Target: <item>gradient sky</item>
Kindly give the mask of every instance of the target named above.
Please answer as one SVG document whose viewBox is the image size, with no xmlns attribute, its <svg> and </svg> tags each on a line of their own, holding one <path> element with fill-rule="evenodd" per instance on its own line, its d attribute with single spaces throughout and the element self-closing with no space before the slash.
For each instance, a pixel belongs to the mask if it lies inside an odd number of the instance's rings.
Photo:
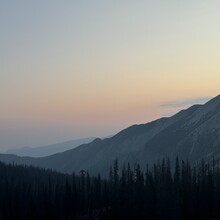
<svg viewBox="0 0 220 220">
<path fill-rule="evenodd" d="M 90 136 L 103 136 L 113 134 L 130 125 L 148 122 L 162 116 L 170 115 L 195 103 L 203 103 L 220 93 L 220 1 L 214 0 L 209 1 L 205 0 L 111 0 L 107 1 L 99 0 L 40 0 L 36 1 L 24 0 L 0 0 L 0 151 L 23 146 L 36 146 Z"/>
</svg>

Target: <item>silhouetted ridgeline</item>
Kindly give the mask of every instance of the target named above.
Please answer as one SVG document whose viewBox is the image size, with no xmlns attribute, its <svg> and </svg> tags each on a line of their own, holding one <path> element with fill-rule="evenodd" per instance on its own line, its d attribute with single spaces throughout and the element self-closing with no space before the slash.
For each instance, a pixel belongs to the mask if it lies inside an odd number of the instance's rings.
<svg viewBox="0 0 220 220">
<path fill-rule="evenodd" d="M 68 175 L 38 168 L 13 165 L 6 165 L 0 162 L 0 219 L 20 219 L 24 220 L 45 219 L 73 219 L 77 220 L 84 219 L 112 220 L 123 219 L 148 219 L 152 220 L 157 219 L 200 219 L 220 219 L 220 177 L 219 160 L 214 158 L 211 164 L 206 164 L 202 161 L 199 167 L 191 167 L 189 163 L 177 160 L 174 172 L 171 173 L 169 160 L 164 160 L 160 163 L 155 164 L 150 171 L 147 166 L 143 171 L 139 164 L 132 168 L 128 163 L 122 170 L 118 170 L 118 163 L 117 159 L 109 171 L 109 179 L 101 179 L 100 175 L 91 176 L 83 170 L 77 175 Z"/>
<path fill-rule="evenodd" d="M 19 157 L 14 155 L 0 154 L 0 160 L 7 163 L 12 163 L 29 165 L 40 166 L 38 167 L 53 169 L 57 171 L 71 174 L 74 170 L 77 174 L 81 169 L 88 170 L 90 174 L 96 175 L 100 172 L 103 177 L 108 171 L 109 167 L 117 157 L 119 163 L 119 167 L 121 167 L 129 162 L 133 166 L 138 162 L 142 167 L 147 164 L 152 165 L 157 161 L 160 161 L 164 158 L 170 158 L 173 162 L 177 156 L 182 160 L 189 160 L 191 164 L 199 162 L 203 157 L 207 161 L 214 156 L 220 157 L 220 95 L 203 105 L 195 105 L 185 110 L 183 110 L 171 117 L 167 118 L 162 118 L 146 124 L 132 126 L 123 130 L 112 137 L 101 140 L 97 138 L 92 142 L 88 144 L 84 144 L 71 150 L 45 157 L 38 158 L 24 157 Z"/>
<path fill-rule="evenodd" d="M 68 150 L 73 149 L 83 144 L 89 143 L 95 139 L 96 138 L 90 137 L 92 138 L 86 138 L 68 141 L 54 144 L 45 146 L 35 147 L 25 147 L 7 150 L 5 153 L 9 154 L 13 154 L 19 156 L 39 157 L 43 157 L 58 153 L 63 152 Z"/>
</svg>

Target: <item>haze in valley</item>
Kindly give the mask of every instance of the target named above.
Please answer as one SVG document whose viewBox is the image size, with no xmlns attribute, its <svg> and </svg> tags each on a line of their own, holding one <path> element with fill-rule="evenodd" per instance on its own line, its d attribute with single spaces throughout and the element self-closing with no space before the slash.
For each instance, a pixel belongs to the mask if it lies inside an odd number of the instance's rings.
<svg viewBox="0 0 220 220">
<path fill-rule="evenodd" d="M 164 116 L 170 116 L 181 109 L 186 108 L 194 104 L 203 104 L 220 93 L 220 64 L 219 60 L 220 42 L 220 1 L 192 0 L 181 1 L 146 0 L 134 1 L 127 0 L 113 1 L 36 1 L 20 0 L 18 1 L 0 1 L 0 8 L 0 151 L 27 146 L 43 146 L 88 137 L 102 137 L 113 134 L 133 124 L 145 123 Z"/>
</svg>

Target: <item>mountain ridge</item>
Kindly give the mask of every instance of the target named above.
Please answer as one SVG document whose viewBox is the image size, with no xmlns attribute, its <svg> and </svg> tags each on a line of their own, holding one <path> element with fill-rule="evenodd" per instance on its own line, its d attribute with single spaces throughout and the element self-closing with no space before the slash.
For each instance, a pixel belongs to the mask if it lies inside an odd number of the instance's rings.
<svg viewBox="0 0 220 220">
<path fill-rule="evenodd" d="M 46 157 L 32 159 L 34 158 L 13 158 L 16 162 L 40 166 L 46 168 L 51 168 L 63 172 L 78 172 L 83 169 L 91 172 L 89 173 L 99 173 L 106 175 L 109 168 L 117 158 L 120 166 L 129 162 L 132 166 L 139 162 L 143 167 L 147 164 L 151 165 L 157 161 L 167 157 L 173 160 L 178 156 L 181 159 L 187 160 L 195 162 L 203 158 L 207 158 L 220 155 L 220 96 L 217 96 L 203 105 L 194 105 L 187 109 L 181 111 L 170 117 L 164 117 L 145 124 L 133 125 L 121 131 L 112 137 L 103 140 L 97 139 L 88 144 L 84 144 L 74 149 Z M 7 155 L 0 155 L 0 160 L 11 162 L 13 159 L 6 159 Z"/>
<path fill-rule="evenodd" d="M 72 149 L 83 144 L 88 143 L 97 138 L 94 137 L 88 137 L 90 138 L 85 138 L 72 140 L 58 143 L 43 146 L 35 147 L 26 147 L 11 149 L 6 151 L 5 153 L 8 154 L 13 154 L 19 156 L 39 157 L 42 157 L 47 156 L 68 150 Z"/>
</svg>

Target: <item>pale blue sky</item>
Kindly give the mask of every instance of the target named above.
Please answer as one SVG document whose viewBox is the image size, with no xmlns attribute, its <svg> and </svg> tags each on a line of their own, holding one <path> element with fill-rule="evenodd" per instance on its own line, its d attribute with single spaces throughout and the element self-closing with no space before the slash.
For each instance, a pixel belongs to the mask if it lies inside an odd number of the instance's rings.
<svg viewBox="0 0 220 220">
<path fill-rule="evenodd" d="M 220 49 L 220 1 L 190 0 L 179 1 L 169 0 L 165 1 L 149 0 L 136 1 L 126 0 L 109 1 L 97 0 L 90 1 L 46 0 L 33 1 L 27 0 L 0 0 L 0 104 L 0 149 L 4 149 L 25 146 L 35 146 L 58 142 L 76 138 L 91 136 L 103 136 L 114 133 L 134 123 L 144 123 L 164 115 L 172 113 L 181 108 L 162 107 L 163 103 L 174 102 L 182 103 L 188 100 L 197 100 L 201 97 L 213 97 L 219 93 L 220 75 L 219 53 Z"/>
</svg>

